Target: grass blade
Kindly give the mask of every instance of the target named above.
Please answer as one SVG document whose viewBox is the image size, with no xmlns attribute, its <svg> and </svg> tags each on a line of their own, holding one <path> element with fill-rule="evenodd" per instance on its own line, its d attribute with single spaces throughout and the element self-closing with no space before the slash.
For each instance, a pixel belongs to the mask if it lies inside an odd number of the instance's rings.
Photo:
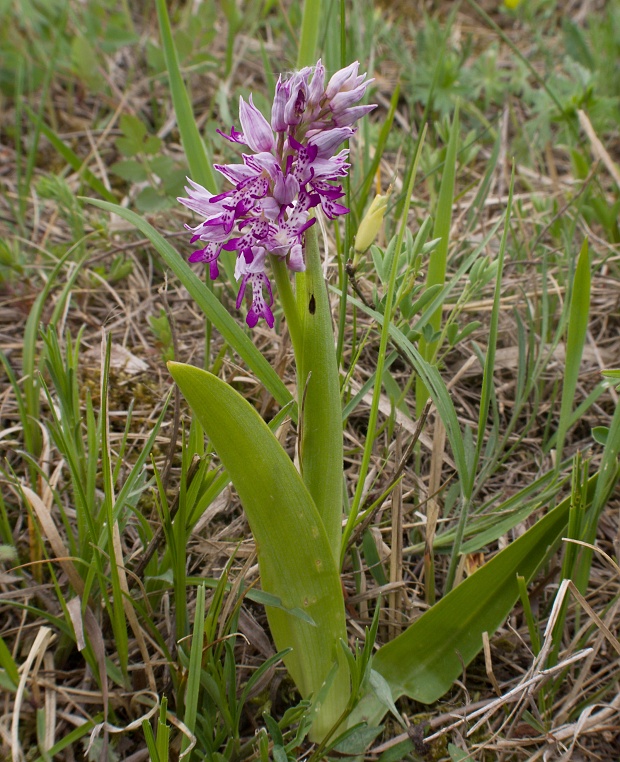
<svg viewBox="0 0 620 762">
<path fill-rule="evenodd" d="M 156 5 L 164 53 L 170 84 L 170 89 L 178 127 L 192 178 L 212 192 L 216 192 L 217 184 L 208 153 L 195 121 L 191 102 L 180 71 L 178 58 L 173 38 L 166 4 L 165 0 L 156 0 Z"/>
<path fill-rule="evenodd" d="M 477 438 L 474 461 L 471 467 L 471 484 L 473 485 L 475 478 L 482 448 L 493 390 L 495 363 L 495 357 L 498 333 L 500 302 L 503 267 L 510 221 L 510 217 L 514 184 L 514 167 L 513 169 L 506 211 L 504 228 L 497 260 L 497 272 L 489 332 L 488 346 L 483 371 L 481 396 L 477 432 Z M 463 536 L 469 513 L 470 502 L 467 498 L 462 504 L 457 525 L 446 581 L 446 590 L 450 590 L 453 585 L 459 561 Z"/>
<path fill-rule="evenodd" d="M 342 538 L 341 547 L 341 567 L 344 559 L 344 555 L 352 532 L 355 526 L 362 501 L 364 486 L 371 458 L 377 425 L 383 374 L 386 359 L 388 338 L 391 330 L 396 328 L 392 324 L 392 312 L 394 297 L 396 289 L 396 278 L 399 259 L 398 254 L 402 249 L 412 191 L 426 133 L 426 124 L 420 137 L 406 195 L 405 205 L 403 210 L 398 238 L 390 272 L 383 317 L 377 313 L 378 321 L 381 326 L 381 335 L 375 377 L 375 382 L 363 455 L 360 470 L 357 476 L 357 486 Z"/>
<path fill-rule="evenodd" d="M 610 426 L 599 470 L 600 476 L 591 506 L 586 513 L 584 530 L 581 537 L 584 542 L 591 544 L 595 542 L 598 523 L 602 512 L 620 476 L 618 465 L 618 459 L 620 455 L 620 405 L 617 405 Z M 589 577 L 593 551 L 589 548 L 584 548 L 575 573 L 575 580 L 578 588 L 583 595 L 586 590 Z"/>
<path fill-rule="evenodd" d="M 562 391 L 561 405 L 556 444 L 556 468 L 558 468 L 561 460 L 565 437 L 569 427 L 585 341 L 590 311 L 590 291 L 591 281 L 590 260 L 588 250 L 588 240 L 584 239 L 575 270 L 569 312 L 566 346 L 565 370 Z"/>
<path fill-rule="evenodd" d="M 452 218 L 452 208 L 455 183 L 457 148 L 459 128 L 459 111 L 456 107 L 450 133 L 440 190 L 433 235 L 433 239 L 440 238 L 440 242 L 431 254 L 429 262 L 426 283 L 427 288 L 437 284 L 444 284 L 447 267 L 447 258 L 450 239 L 450 233 Z M 420 377 L 416 381 L 416 416 L 420 417 L 428 399 L 429 393 Z M 420 355 L 433 364 L 438 347 L 437 341 L 429 343 L 422 337 L 419 343 Z M 432 316 L 429 323 L 435 333 L 439 330 L 441 323 L 441 311 L 439 308 Z"/>
<path fill-rule="evenodd" d="M 300 37 L 297 61 L 298 69 L 306 66 L 310 66 L 316 63 L 316 54 L 321 15 L 321 0 L 305 0 L 303 7 L 302 23 Z"/>
<path fill-rule="evenodd" d="M 205 613 L 205 585 L 200 585 L 197 590 L 196 606 L 194 617 L 194 624 L 188 669 L 188 680 L 185 701 L 184 723 L 190 733 L 194 734 L 196 722 L 202 665 L 204 641 Z M 184 733 L 182 741 L 181 752 L 185 751 L 192 741 Z"/>
</svg>

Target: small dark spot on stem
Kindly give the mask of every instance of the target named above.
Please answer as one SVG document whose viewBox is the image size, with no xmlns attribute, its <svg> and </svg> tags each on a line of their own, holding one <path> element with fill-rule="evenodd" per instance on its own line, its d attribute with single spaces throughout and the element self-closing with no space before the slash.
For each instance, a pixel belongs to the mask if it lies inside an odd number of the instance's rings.
<svg viewBox="0 0 620 762">
<path fill-rule="evenodd" d="M 314 315 L 316 310 L 316 303 L 314 295 L 315 294 L 311 294 L 308 307 L 310 315 Z"/>
</svg>

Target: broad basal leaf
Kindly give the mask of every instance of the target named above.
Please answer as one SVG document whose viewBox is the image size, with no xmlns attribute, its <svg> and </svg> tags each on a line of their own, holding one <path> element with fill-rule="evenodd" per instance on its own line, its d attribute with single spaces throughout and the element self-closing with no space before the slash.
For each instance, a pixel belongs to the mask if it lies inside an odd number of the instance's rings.
<svg viewBox="0 0 620 762">
<path fill-rule="evenodd" d="M 337 644 L 341 638 L 346 640 L 344 605 L 340 578 L 325 530 L 314 502 L 292 462 L 268 427 L 251 405 L 230 386 L 206 371 L 170 361 L 167 367 L 199 420 L 234 484 L 247 515 L 256 543 L 263 590 L 277 596 L 285 609 L 266 607 L 269 623 L 278 650 L 294 649 L 284 660 L 303 697 L 316 694 L 337 659 L 343 662 L 316 722 L 327 731 L 338 718 L 346 705 L 349 690 L 348 672 Z M 314 621 L 315 627 L 297 615 L 288 614 L 287 610 L 301 609 Z M 315 728 L 315 736 L 320 737 L 322 730 Z"/>
<path fill-rule="evenodd" d="M 482 648 L 482 632 L 494 633 L 506 618 L 518 599 L 517 575 L 523 576 L 527 581 L 531 580 L 559 540 L 567 524 L 570 498 L 567 498 L 523 535 L 505 548 L 431 608 L 397 638 L 380 648 L 374 658 L 372 667 L 385 678 L 391 689 L 394 700 L 404 695 L 423 703 L 433 703 L 445 693 Z M 360 703 L 350 718 L 349 725 L 365 720 L 372 724 L 379 722 L 385 713 L 385 705 L 370 692 Z M 588 493 L 591 500 L 596 481 L 595 476 L 588 483 Z"/>
</svg>

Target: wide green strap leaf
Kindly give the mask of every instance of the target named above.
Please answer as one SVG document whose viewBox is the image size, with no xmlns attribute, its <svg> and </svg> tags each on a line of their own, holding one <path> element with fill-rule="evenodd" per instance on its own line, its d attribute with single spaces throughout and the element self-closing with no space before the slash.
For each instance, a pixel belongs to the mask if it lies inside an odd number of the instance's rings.
<svg viewBox="0 0 620 762">
<path fill-rule="evenodd" d="M 118 214 L 133 225 L 148 238 L 168 266 L 175 274 L 203 312 L 218 330 L 224 339 L 244 360 L 257 377 L 280 404 L 288 404 L 293 397 L 272 367 L 233 318 L 214 295 L 193 271 L 179 253 L 171 246 L 169 242 L 142 217 L 128 209 L 104 201 L 93 199 L 84 199 L 89 203 L 99 207 L 112 214 Z M 296 421 L 297 411 L 293 405 L 290 415 Z"/>
<path fill-rule="evenodd" d="M 316 694 L 337 658 L 342 662 L 339 640 L 346 639 L 344 603 L 340 578 L 329 542 L 316 507 L 298 472 L 276 438 L 256 411 L 241 395 L 220 379 L 204 370 L 183 364 L 169 362 L 169 370 L 205 431 L 228 473 L 240 497 L 256 542 L 262 588 L 280 599 L 285 609 L 266 607 L 269 623 L 278 650 L 294 648 L 284 661 L 303 697 Z M 323 722 L 325 733 L 339 717 L 347 702 L 349 690 L 348 672 L 344 665 L 338 671 L 317 722 Z M 315 627 L 299 616 L 289 614 L 286 610 L 300 609 L 314 621 Z"/>
<path fill-rule="evenodd" d="M 519 597 L 517 574 L 530 581 L 548 557 L 550 549 L 555 547 L 567 524 L 570 502 L 570 496 L 481 568 L 433 606 L 402 634 L 379 649 L 373 660 L 373 666 L 389 683 L 394 700 L 404 695 L 423 703 L 432 703 L 443 695 L 482 648 L 482 632 L 494 633 L 506 618 Z M 387 709 L 370 692 L 360 703 L 349 720 L 349 724 L 365 720 L 371 723 L 379 722 Z M 589 500 L 595 490 L 596 476 L 587 483 Z"/>
</svg>

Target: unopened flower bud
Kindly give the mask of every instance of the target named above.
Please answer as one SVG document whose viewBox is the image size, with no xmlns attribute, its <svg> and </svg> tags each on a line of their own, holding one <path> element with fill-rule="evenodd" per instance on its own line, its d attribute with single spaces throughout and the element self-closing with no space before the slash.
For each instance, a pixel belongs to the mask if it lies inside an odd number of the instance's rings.
<svg viewBox="0 0 620 762">
<path fill-rule="evenodd" d="M 391 187 L 385 195 L 377 194 L 371 204 L 360 224 L 355 239 L 355 251 L 358 255 L 364 252 L 372 245 L 382 226 L 385 213 L 391 191 Z"/>
</svg>

